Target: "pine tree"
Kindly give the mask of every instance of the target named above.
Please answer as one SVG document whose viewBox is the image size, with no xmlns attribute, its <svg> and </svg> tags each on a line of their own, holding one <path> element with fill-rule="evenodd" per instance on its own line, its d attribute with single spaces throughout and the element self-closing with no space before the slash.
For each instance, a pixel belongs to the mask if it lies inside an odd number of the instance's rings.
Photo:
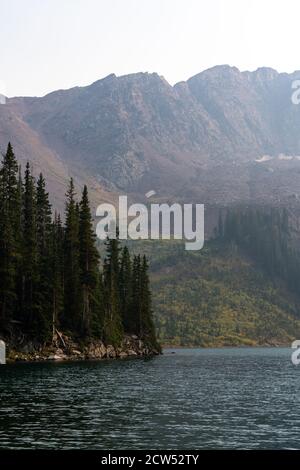
<svg viewBox="0 0 300 470">
<path fill-rule="evenodd" d="M 130 333 L 131 329 L 132 299 L 132 269 L 130 255 L 127 246 L 125 246 L 122 251 L 120 273 L 120 304 L 121 314 L 123 326 L 125 332 Z"/>
<path fill-rule="evenodd" d="M 103 339 L 107 344 L 120 345 L 125 332 L 138 335 L 151 345 L 156 344 L 152 315 L 147 259 L 136 255 L 132 263 L 127 246 L 121 250 L 119 240 L 107 240 L 103 273 L 99 268 L 99 258 L 86 186 L 84 187 L 80 204 L 76 203 L 74 184 L 72 178 L 66 195 L 65 227 L 62 226 L 60 216 L 56 213 L 52 221 L 51 207 L 44 177 L 41 173 L 36 184 L 29 163 L 26 164 L 24 183 L 10 143 L 0 168 L 0 333 L 12 334 L 17 331 L 41 344 L 55 339 L 58 328 L 85 341 L 92 337 Z M 289 270 L 296 270 L 298 265 L 294 263 Z M 274 250 L 276 254 L 282 244 Z M 284 231 L 284 224 L 280 232 Z"/>
<path fill-rule="evenodd" d="M 48 254 L 47 253 L 49 243 L 51 227 L 51 206 L 49 200 L 49 195 L 46 191 L 46 184 L 42 172 L 39 177 L 37 182 L 36 197 L 36 216 L 37 238 L 37 247 L 40 258 Z"/>
<path fill-rule="evenodd" d="M 105 302 L 104 289 L 103 276 L 99 269 L 97 275 L 97 280 L 92 301 L 92 310 L 90 323 L 91 335 L 95 338 L 99 339 L 104 340 L 104 333 L 105 311 Z"/>
<path fill-rule="evenodd" d="M 92 308 L 95 307 L 97 282 L 99 282 L 98 277 L 99 265 L 99 254 L 95 244 L 96 242 L 96 237 L 93 229 L 92 218 L 89 204 L 87 187 L 84 186 L 82 197 L 79 208 L 79 259 L 80 281 L 82 296 L 82 304 L 81 331 L 83 335 L 89 335 L 91 332 L 91 319 L 94 313 Z"/>
<path fill-rule="evenodd" d="M 16 312 L 16 317 L 17 321 L 22 321 L 23 315 L 22 307 L 23 295 L 23 255 L 24 232 L 23 221 L 23 211 L 24 193 L 24 189 L 21 172 L 21 166 L 19 166 L 17 197 L 16 212 L 15 211 L 16 219 L 16 239 L 18 256 L 17 257 L 16 289 L 16 297 L 17 301 Z"/>
<path fill-rule="evenodd" d="M 147 259 L 145 254 L 142 259 L 140 255 L 136 255 L 133 260 L 132 273 L 132 304 L 130 316 L 130 331 L 135 334 L 145 342 L 150 348 L 154 347 L 158 351 L 160 351 L 160 347 L 156 339 L 155 328 L 154 326 L 151 302 L 151 294 L 148 270 L 149 269 Z"/>
<path fill-rule="evenodd" d="M 0 283 L 1 287 L 0 294 L 0 326 L 3 328 L 8 328 L 10 322 L 14 316 L 16 307 L 16 281 L 18 262 L 20 258 L 20 247 L 18 242 L 19 238 L 18 215 L 20 201 L 18 195 L 18 165 L 10 142 L 7 147 L 7 151 L 3 158 L 0 174 Z"/>
<path fill-rule="evenodd" d="M 52 319 L 51 312 L 52 308 L 51 275 L 50 250 L 50 245 L 52 228 L 51 213 L 51 206 L 49 202 L 49 196 L 46 190 L 46 185 L 42 174 L 41 173 L 37 181 L 36 196 L 36 226 L 37 248 L 37 288 L 38 304 L 37 321 L 39 328 L 39 336 L 45 341 L 51 338 L 52 332 Z"/>
<path fill-rule="evenodd" d="M 119 241 L 117 237 L 116 239 L 107 239 L 106 244 L 106 256 L 104 264 L 104 284 L 105 306 L 104 335 L 106 341 L 116 346 L 120 344 L 123 336 L 123 330 L 121 314 L 120 297 L 119 283 L 120 277 L 120 258 L 119 260 L 120 252 Z"/>
<path fill-rule="evenodd" d="M 144 254 L 142 261 L 140 269 L 140 307 L 139 311 L 140 315 L 140 329 L 139 336 L 142 338 L 150 345 L 157 347 L 155 331 L 152 314 L 151 297 L 150 284 L 148 270 L 149 268 L 147 260 Z"/>
<path fill-rule="evenodd" d="M 66 195 L 65 226 L 64 255 L 64 312 L 62 320 L 62 323 L 64 327 L 71 331 L 76 332 L 80 329 L 81 321 L 81 313 L 80 308 L 82 300 L 80 294 L 80 279 L 79 256 L 79 222 L 78 205 L 75 199 L 76 196 L 73 179 L 71 178 L 68 191 Z"/>
<path fill-rule="evenodd" d="M 50 297 L 51 301 L 51 306 L 50 313 L 51 311 L 52 340 L 54 339 L 58 326 L 59 328 L 60 321 L 63 311 L 64 304 L 63 299 L 63 294 L 64 250 L 64 231 L 59 214 L 55 213 L 54 221 L 51 226 L 51 231 L 49 255 L 50 274 L 50 278 L 49 282 L 51 291 Z"/>
<path fill-rule="evenodd" d="M 132 268 L 132 276 L 131 285 L 132 283 L 131 292 L 131 302 L 130 315 L 128 319 L 129 325 L 129 331 L 134 334 L 138 336 L 140 335 L 141 327 L 141 322 L 140 324 L 141 317 L 141 313 L 140 309 L 141 305 L 140 301 L 141 291 L 141 259 L 140 255 L 135 255 L 133 259 Z"/>
<path fill-rule="evenodd" d="M 34 179 L 31 173 L 29 162 L 27 163 L 25 172 L 24 187 L 23 223 L 24 225 L 24 235 L 22 265 L 22 312 L 23 320 L 26 326 L 26 330 L 30 335 L 34 336 L 39 334 L 38 316 L 39 312 L 38 297 L 37 293 L 38 277 L 37 254 L 38 254 L 37 239 L 36 212 L 36 195 Z"/>
</svg>

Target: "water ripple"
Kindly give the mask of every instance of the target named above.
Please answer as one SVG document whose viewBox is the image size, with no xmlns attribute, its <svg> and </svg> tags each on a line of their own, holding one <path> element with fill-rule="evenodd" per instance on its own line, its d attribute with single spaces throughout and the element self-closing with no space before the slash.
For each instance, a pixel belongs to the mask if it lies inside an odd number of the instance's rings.
<svg viewBox="0 0 300 470">
<path fill-rule="evenodd" d="M 299 393 L 300 369 L 291 364 L 289 349 L 246 349 L 209 349 L 175 350 L 176 355 L 167 350 L 165 355 L 148 360 L 109 361 L 105 362 L 22 364 L 9 365 L 0 368 L 0 448 L 20 449 L 24 448 L 89 449 L 146 449 L 263 448 L 267 449 L 288 448 L 300 449 L 299 429 L 300 425 L 300 397 Z"/>
</svg>

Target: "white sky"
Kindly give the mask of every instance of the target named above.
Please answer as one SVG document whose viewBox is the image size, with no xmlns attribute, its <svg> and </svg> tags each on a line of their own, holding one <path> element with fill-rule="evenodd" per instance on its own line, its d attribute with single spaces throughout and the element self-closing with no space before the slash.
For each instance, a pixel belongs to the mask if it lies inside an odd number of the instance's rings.
<svg viewBox="0 0 300 470">
<path fill-rule="evenodd" d="M 269 66 L 281 71 L 290 72 L 300 68 L 300 0 L 0 0 L 0 92 L 5 91 L 7 96 L 26 95 L 42 95 L 57 89 L 88 84 L 111 73 L 119 75 L 141 71 L 157 72 L 173 84 L 214 65 L 227 63 L 243 70 L 253 70 L 261 66 Z"/>
</svg>

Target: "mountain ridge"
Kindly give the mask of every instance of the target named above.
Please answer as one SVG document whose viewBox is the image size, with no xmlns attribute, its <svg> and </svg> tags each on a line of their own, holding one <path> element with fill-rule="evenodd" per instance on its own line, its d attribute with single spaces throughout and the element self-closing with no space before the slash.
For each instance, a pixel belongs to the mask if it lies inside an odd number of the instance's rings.
<svg viewBox="0 0 300 470">
<path fill-rule="evenodd" d="M 86 86 L 54 91 L 42 97 L 17 97 L 7 99 L 6 104 L 0 106 L 0 146 L 3 150 L 8 140 L 16 143 L 16 151 L 21 161 L 34 153 L 41 166 L 56 166 L 61 179 L 66 180 L 69 175 L 76 174 L 81 187 L 83 179 L 95 187 L 95 205 L 101 197 L 112 201 L 120 191 L 141 199 L 148 190 L 153 189 L 162 197 L 174 200 L 203 202 L 209 205 L 230 205 L 238 203 L 281 204 L 294 204 L 299 196 L 298 181 L 300 162 L 296 159 L 277 159 L 279 155 L 300 156 L 300 108 L 291 103 L 292 82 L 300 77 L 300 72 L 280 73 L 271 68 L 262 67 L 253 72 L 240 70 L 236 67 L 223 65 L 210 68 L 172 86 L 157 73 L 141 72 L 119 76 L 111 74 Z M 58 188 L 55 204 L 59 204 L 62 191 Z M 53 175 L 51 185 L 58 185 Z M 269 154 L 271 159 L 261 159 Z"/>
</svg>

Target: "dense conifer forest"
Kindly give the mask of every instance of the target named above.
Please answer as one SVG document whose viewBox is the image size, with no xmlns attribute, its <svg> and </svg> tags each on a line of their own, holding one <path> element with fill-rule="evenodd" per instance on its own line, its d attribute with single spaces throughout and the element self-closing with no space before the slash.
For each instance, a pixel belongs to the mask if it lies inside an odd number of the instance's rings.
<svg viewBox="0 0 300 470">
<path fill-rule="evenodd" d="M 72 178 L 67 189 L 64 217 L 52 210 L 43 175 L 34 179 L 29 163 L 22 172 L 9 143 L 0 168 L 0 336 L 7 339 L 21 337 L 43 344 L 50 344 L 59 331 L 77 340 L 87 342 L 98 339 L 118 347 L 125 335 L 134 335 L 158 350 L 152 314 L 148 259 L 151 259 L 151 284 L 155 292 L 153 303 L 156 312 L 155 319 L 160 341 L 166 344 L 211 346 L 218 345 L 286 344 L 300 328 L 299 306 L 300 302 L 300 261 L 296 232 L 291 224 L 287 209 L 238 208 L 229 210 L 220 215 L 214 238 L 206 242 L 203 251 L 187 254 L 181 242 L 150 242 L 122 245 L 118 239 L 99 243 L 96 239 L 90 207 L 87 187 L 78 197 Z"/>
<path fill-rule="evenodd" d="M 150 269 L 156 325 L 160 341 L 164 344 L 190 346 L 288 345 L 300 335 L 300 281 L 299 228 L 296 214 L 288 209 L 269 207 L 242 207 L 223 209 L 216 227 L 214 237 L 206 241 L 202 250 L 187 253 L 179 241 L 156 243 L 154 250 L 151 242 L 144 243 L 143 250 L 150 259 Z M 143 249 L 135 246 L 134 249 Z"/>
<path fill-rule="evenodd" d="M 239 209 L 227 211 L 225 218 L 220 215 L 218 224 L 217 239 L 226 244 L 234 244 L 258 262 L 264 270 L 273 280 L 280 279 L 287 282 L 289 289 L 298 294 L 300 291 L 300 280 L 299 276 L 300 268 L 300 262 L 299 249 L 296 244 L 292 239 L 292 225 L 289 219 L 288 209 L 284 208 L 265 208 L 263 209 L 255 208 Z"/>
<path fill-rule="evenodd" d="M 51 342 L 57 331 L 62 331 L 81 341 L 87 341 L 92 338 L 100 339 L 106 343 L 118 346 L 125 334 L 136 335 L 150 345 L 157 346 L 152 317 L 150 289 L 148 271 L 148 262 L 145 256 L 136 255 L 131 256 L 126 246 L 122 247 L 118 239 L 105 241 L 105 257 L 101 260 L 96 245 L 96 239 L 88 196 L 88 188 L 84 186 L 79 202 L 77 198 L 73 180 L 71 179 L 66 194 L 65 214 L 63 218 L 57 213 L 52 211 L 46 187 L 46 182 L 42 174 L 35 180 L 28 162 L 23 175 L 9 142 L 0 170 L 0 335 L 5 338 L 20 336 L 42 343 Z"/>
</svg>

